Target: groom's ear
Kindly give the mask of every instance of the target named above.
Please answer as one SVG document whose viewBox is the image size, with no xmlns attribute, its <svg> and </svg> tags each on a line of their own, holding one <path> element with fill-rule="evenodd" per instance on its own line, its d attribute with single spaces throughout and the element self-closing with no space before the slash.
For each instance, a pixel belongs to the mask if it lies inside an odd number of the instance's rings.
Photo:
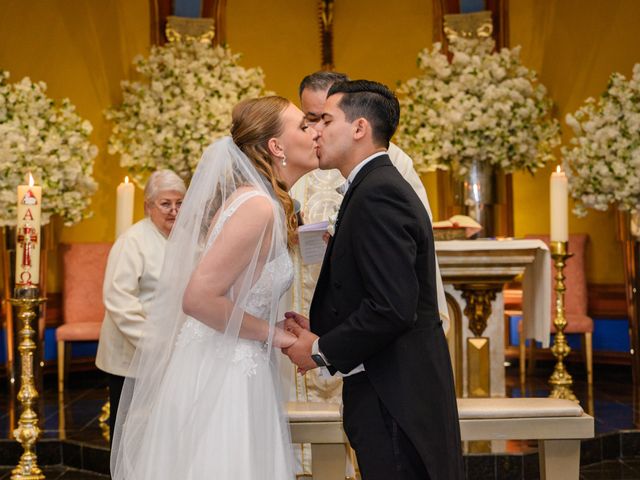
<svg viewBox="0 0 640 480">
<path fill-rule="evenodd" d="M 354 140 L 359 140 L 365 137 L 370 130 L 370 125 L 368 121 L 364 117 L 360 117 L 353 122 L 354 128 Z"/>
</svg>

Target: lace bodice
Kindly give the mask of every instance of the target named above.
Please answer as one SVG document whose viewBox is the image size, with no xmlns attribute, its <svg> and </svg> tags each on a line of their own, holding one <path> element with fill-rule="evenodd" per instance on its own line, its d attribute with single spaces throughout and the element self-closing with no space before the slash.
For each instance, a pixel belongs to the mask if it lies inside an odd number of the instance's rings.
<svg viewBox="0 0 640 480">
<path fill-rule="evenodd" d="M 247 313 L 261 319 L 270 320 L 272 307 L 291 286 L 293 279 L 293 264 L 288 253 L 285 248 L 282 253 L 264 266 L 260 275 L 253 285 L 248 294 L 243 307 Z M 215 330 L 192 318 L 188 318 L 182 328 L 176 342 L 176 346 L 183 346 L 195 341 L 201 341 L 219 334 Z M 235 212 L 243 202 L 262 193 L 255 191 L 251 191 L 239 196 L 223 213 L 213 230 L 207 242 L 206 248 L 210 247 L 216 237 L 222 230 L 224 224 Z M 252 351 L 258 342 L 248 341 L 240 339 L 237 346 L 234 361 L 239 361 L 247 357 L 249 353 L 248 348 Z"/>
</svg>

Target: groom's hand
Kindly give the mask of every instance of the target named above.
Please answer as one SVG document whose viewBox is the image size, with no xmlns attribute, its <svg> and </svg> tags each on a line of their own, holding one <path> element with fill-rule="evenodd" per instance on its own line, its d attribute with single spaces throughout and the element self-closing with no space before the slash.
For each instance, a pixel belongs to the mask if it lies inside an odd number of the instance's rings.
<svg viewBox="0 0 640 480">
<path fill-rule="evenodd" d="M 304 374 L 309 370 L 317 367 L 317 365 L 311 357 L 313 343 L 319 337 L 295 323 L 291 322 L 291 325 L 287 325 L 287 330 L 298 337 L 297 341 L 289 347 L 282 350 L 298 368 L 299 373 Z"/>
<path fill-rule="evenodd" d="M 291 320 L 301 327 L 306 330 L 310 330 L 310 322 L 308 318 L 294 311 L 284 313 L 285 319 L 290 320 L 285 322 L 285 326 L 291 326 L 292 324 Z"/>
</svg>

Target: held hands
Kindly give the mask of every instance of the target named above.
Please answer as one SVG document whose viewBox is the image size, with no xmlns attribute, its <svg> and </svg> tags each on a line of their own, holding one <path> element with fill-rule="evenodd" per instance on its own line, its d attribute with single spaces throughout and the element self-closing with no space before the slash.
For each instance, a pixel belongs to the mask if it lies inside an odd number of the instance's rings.
<svg viewBox="0 0 640 480">
<path fill-rule="evenodd" d="M 278 324 L 274 330 L 273 339 L 273 346 L 277 348 L 284 349 L 292 345 L 297 341 L 297 337 L 293 334 L 285 330 Z"/>
<path fill-rule="evenodd" d="M 296 312 L 291 311 L 285 313 L 284 327 L 285 329 L 289 326 L 293 326 L 295 324 L 306 330 L 310 331 L 310 323 L 309 319 L 300 314 Z"/>
<path fill-rule="evenodd" d="M 282 349 L 282 350 L 298 368 L 298 373 L 303 374 L 312 369 L 317 367 L 316 363 L 311 357 L 312 348 L 314 341 L 319 337 L 309 331 L 310 326 L 309 320 L 305 317 L 295 312 L 285 312 L 284 328 L 286 331 L 296 336 L 297 340 L 291 345 Z"/>
</svg>

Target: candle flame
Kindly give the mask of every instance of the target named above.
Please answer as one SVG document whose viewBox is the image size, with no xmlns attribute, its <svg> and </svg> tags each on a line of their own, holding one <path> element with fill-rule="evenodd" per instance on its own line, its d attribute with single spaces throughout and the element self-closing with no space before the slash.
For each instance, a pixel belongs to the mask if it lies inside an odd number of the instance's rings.
<svg viewBox="0 0 640 480">
<path fill-rule="evenodd" d="M 562 171 L 561 167 L 559 164 L 556 169 L 557 174 L 558 173 L 561 173 Z"/>
<path fill-rule="evenodd" d="M 31 173 L 29 171 L 29 186 L 32 187 L 33 187 L 35 182 L 34 183 L 34 179 Z"/>
<path fill-rule="evenodd" d="M 129 179 L 128 176 L 125 176 L 124 183 L 129 183 Z"/>
</svg>

